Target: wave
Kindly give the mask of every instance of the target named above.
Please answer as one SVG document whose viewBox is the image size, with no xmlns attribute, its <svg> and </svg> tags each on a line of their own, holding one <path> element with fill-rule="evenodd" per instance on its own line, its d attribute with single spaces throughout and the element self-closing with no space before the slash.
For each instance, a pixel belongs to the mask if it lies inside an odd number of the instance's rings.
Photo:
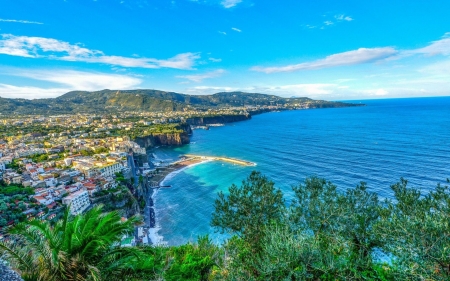
<svg viewBox="0 0 450 281">
<path fill-rule="evenodd" d="M 160 235 L 159 232 L 161 229 L 160 223 L 159 219 L 158 221 L 159 213 L 162 209 L 158 209 L 156 208 L 157 204 L 157 200 L 156 199 L 159 192 L 159 188 L 153 190 L 153 192 L 151 196 L 153 201 L 153 207 L 155 219 L 155 227 L 149 229 L 149 233 L 148 235 L 153 245 L 162 245 L 167 246 L 168 242 L 164 240 L 164 236 Z M 171 179 L 181 172 L 189 168 L 202 164 L 212 161 L 213 160 L 206 160 L 201 162 L 189 165 L 180 169 L 170 173 L 161 181 L 160 186 L 166 185 L 165 184 L 165 182 Z"/>
</svg>

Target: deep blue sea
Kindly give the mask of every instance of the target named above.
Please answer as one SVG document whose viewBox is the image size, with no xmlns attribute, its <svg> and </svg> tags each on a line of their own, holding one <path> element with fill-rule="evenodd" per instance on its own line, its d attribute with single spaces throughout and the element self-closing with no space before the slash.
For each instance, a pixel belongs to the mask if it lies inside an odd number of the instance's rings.
<svg viewBox="0 0 450 281">
<path fill-rule="evenodd" d="M 251 120 L 228 124 L 223 127 L 214 127 L 209 130 L 195 130 L 191 140 L 191 144 L 175 148 L 159 148 L 154 152 L 158 158 L 168 160 L 177 159 L 179 155 L 188 153 L 215 156 L 225 156 L 238 158 L 258 163 L 256 167 L 245 167 L 219 162 L 211 162 L 191 167 L 167 178 L 165 184 L 172 185 L 172 188 L 160 189 L 155 196 L 156 218 L 160 228 L 159 233 L 169 245 L 176 245 L 190 241 L 195 241 L 198 235 L 210 234 L 217 243 L 224 237 L 216 234 L 209 225 L 214 201 L 218 191 L 225 191 L 232 183 L 239 184 L 254 169 L 260 171 L 272 180 L 285 194 L 286 199 L 290 202 L 292 185 L 297 185 L 307 177 L 313 175 L 325 178 L 344 190 L 365 181 L 371 190 L 377 192 L 380 197 L 391 197 L 390 185 L 395 183 L 402 177 L 408 179 L 410 185 L 426 190 L 444 182 L 450 175 L 450 96 L 438 98 L 419 98 L 354 101 L 368 106 L 358 107 L 289 111 L 269 113 L 254 116 Z"/>
</svg>

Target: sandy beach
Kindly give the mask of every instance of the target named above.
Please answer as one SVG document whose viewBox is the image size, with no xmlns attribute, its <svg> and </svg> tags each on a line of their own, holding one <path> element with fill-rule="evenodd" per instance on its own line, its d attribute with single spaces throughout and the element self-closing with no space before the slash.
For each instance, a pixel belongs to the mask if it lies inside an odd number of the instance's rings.
<svg viewBox="0 0 450 281">
<path fill-rule="evenodd" d="M 151 242 L 150 243 L 154 245 L 166 245 L 166 243 L 163 239 L 163 237 L 158 234 L 159 228 L 157 224 L 155 211 L 154 207 L 158 191 L 158 187 L 164 186 L 164 181 L 169 177 L 173 176 L 178 173 L 187 168 L 200 164 L 211 161 L 210 159 L 206 159 L 197 157 L 180 160 L 173 163 L 166 167 L 160 168 L 158 173 L 149 179 L 149 184 L 154 188 L 147 202 L 149 210 L 150 222 L 150 228 L 148 234 L 148 236 Z"/>
<path fill-rule="evenodd" d="M 165 179 L 170 175 L 181 171 L 182 170 L 195 165 L 211 161 L 211 160 L 198 157 L 193 157 L 195 158 L 189 158 L 184 160 L 180 160 L 172 163 L 165 167 L 158 168 L 159 172 L 150 179 L 149 178 L 149 183 L 151 187 L 157 187 L 161 186 Z"/>
<path fill-rule="evenodd" d="M 256 166 L 256 163 L 251 162 L 238 159 L 223 157 L 216 157 L 196 155 L 185 155 L 185 158 L 171 163 L 167 166 L 157 168 L 158 172 L 150 178 L 148 180 L 149 186 L 154 189 L 148 199 L 147 206 L 149 210 L 150 227 L 148 235 L 152 245 L 165 245 L 166 243 L 163 238 L 163 237 L 158 234 L 160 227 L 157 223 L 157 215 L 155 211 L 156 197 L 159 188 L 170 188 L 170 186 L 165 186 L 165 181 L 187 168 L 204 163 L 214 161 L 222 161 L 230 163 L 234 165 Z"/>
</svg>

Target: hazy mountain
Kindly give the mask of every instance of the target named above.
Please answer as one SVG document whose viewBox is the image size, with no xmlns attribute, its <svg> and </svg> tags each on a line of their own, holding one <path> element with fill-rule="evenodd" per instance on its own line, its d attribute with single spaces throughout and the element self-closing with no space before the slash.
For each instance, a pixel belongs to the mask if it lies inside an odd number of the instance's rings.
<svg viewBox="0 0 450 281">
<path fill-rule="evenodd" d="M 223 92 L 210 95 L 189 95 L 171 92 L 167 92 L 156 90 L 104 90 L 95 92 L 81 91 L 72 91 L 56 98 L 38 99 L 33 100 L 0 98 L 0 113 L 5 114 L 51 114 L 74 113 L 101 113 L 123 111 L 171 111 L 182 110 L 187 107 L 200 108 L 212 108 L 233 106 L 258 105 L 276 105 L 293 104 L 307 102 L 311 104 L 311 107 L 335 107 L 352 106 L 352 104 L 314 100 L 307 98 L 284 98 L 272 95 L 254 93 L 234 92 Z"/>
</svg>

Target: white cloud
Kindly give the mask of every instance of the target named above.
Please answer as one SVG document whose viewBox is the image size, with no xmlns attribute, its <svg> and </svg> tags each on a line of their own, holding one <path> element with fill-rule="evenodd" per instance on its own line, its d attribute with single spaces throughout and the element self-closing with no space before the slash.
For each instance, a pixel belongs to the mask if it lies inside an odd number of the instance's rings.
<svg viewBox="0 0 450 281">
<path fill-rule="evenodd" d="M 227 33 L 222 31 L 218 31 L 218 33 L 225 35 L 227 35 Z"/>
<path fill-rule="evenodd" d="M 351 21 L 354 19 L 349 16 L 345 16 L 344 14 L 338 14 L 340 15 L 335 15 L 335 19 L 339 21 Z"/>
<path fill-rule="evenodd" d="M 219 58 L 214 58 L 210 57 L 212 58 L 207 59 L 213 62 L 220 62 L 223 60 Z"/>
<path fill-rule="evenodd" d="M 450 80 L 450 60 L 446 60 L 444 61 L 438 62 L 424 67 L 418 70 L 419 72 L 427 74 L 440 75 L 444 75 L 449 77 Z"/>
<path fill-rule="evenodd" d="M 333 25 L 334 23 L 330 21 L 325 21 L 324 24 L 328 26 L 329 25 Z"/>
<path fill-rule="evenodd" d="M 49 70 L 38 70 L 34 71 L 17 69 L 8 69 L 6 72 L 11 75 L 27 78 L 40 81 L 55 83 L 55 86 L 46 88 L 27 86 L 17 86 L 5 84 L 0 84 L 0 96 L 12 98 L 40 98 L 55 97 L 74 90 L 84 90 L 91 91 L 103 89 L 128 89 L 136 87 L 142 83 L 142 79 L 131 76 L 115 74 L 109 74 L 93 72 L 86 72 L 66 70 L 51 71 Z"/>
<path fill-rule="evenodd" d="M 86 72 L 66 70 L 60 71 L 50 71 L 46 70 L 42 71 L 35 71 L 19 70 L 12 73 L 11 75 L 29 78 L 36 80 L 51 82 L 59 84 L 74 90 L 96 90 L 108 88 L 111 89 L 128 89 L 136 86 L 142 83 L 142 80 L 131 76 L 115 74 L 110 74 L 91 72 Z"/>
<path fill-rule="evenodd" d="M 321 84 L 294 84 L 290 85 L 268 86 L 235 87 L 223 86 L 199 86 L 193 87 L 186 89 L 187 93 L 200 95 L 213 94 L 217 92 L 224 92 L 238 91 L 260 93 L 275 95 L 286 97 L 297 96 L 307 97 L 314 96 L 318 97 L 319 96 L 328 95 L 333 92 L 333 88 L 337 84 L 328 84 L 325 83 Z"/>
<path fill-rule="evenodd" d="M 70 91 L 70 89 L 66 88 L 44 88 L 24 86 L 17 86 L 5 84 L 0 84 L 0 96 L 4 98 L 22 98 L 26 99 L 45 98 L 50 98 L 59 96 Z"/>
<path fill-rule="evenodd" d="M 436 55 L 450 55 L 450 39 L 446 33 L 442 39 L 435 41 L 431 42 L 428 46 L 421 48 L 416 49 L 407 51 L 402 52 L 407 55 L 422 54 L 431 56 Z"/>
<path fill-rule="evenodd" d="M 318 27 L 316 26 L 307 24 L 305 25 L 301 25 L 309 29 L 314 29 Z"/>
<path fill-rule="evenodd" d="M 221 3 L 221 5 L 225 8 L 231 8 L 237 5 L 243 1 L 241 0 L 223 0 Z"/>
<path fill-rule="evenodd" d="M 241 32 L 243 31 L 237 28 L 233 27 L 234 28 L 230 28 L 233 30 L 240 33 Z"/>
<path fill-rule="evenodd" d="M 32 24 L 36 24 L 41 25 L 44 23 L 34 21 L 20 20 L 4 19 L 0 19 L 0 22 L 6 22 L 15 23 Z"/>
<path fill-rule="evenodd" d="M 205 79 L 207 79 L 219 77 L 223 74 L 227 72 L 226 71 L 222 69 L 218 69 L 220 70 L 217 70 L 201 74 L 191 75 L 176 76 L 177 78 L 181 78 L 189 80 L 193 82 L 201 82 Z"/>
<path fill-rule="evenodd" d="M 318 83 L 316 84 L 297 84 L 285 85 L 277 86 L 263 87 L 258 88 L 259 91 L 269 94 L 280 95 L 287 97 L 292 96 L 301 96 L 306 97 L 322 95 L 328 95 L 332 92 L 332 88 L 336 86 L 335 84 Z"/>
<path fill-rule="evenodd" d="M 224 86 L 226 87 L 220 86 L 198 86 L 194 87 L 185 89 L 185 92 L 192 95 L 208 95 L 213 94 L 219 92 L 228 92 L 235 91 L 239 90 L 239 89 L 238 88 L 230 87 Z M 241 89 L 240 90 L 244 90 L 243 91 L 245 90 Z"/>
<path fill-rule="evenodd" d="M 55 39 L 39 37 L 16 36 L 9 34 L 2 34 L 2 38 L 0 41 L 0 54 L 33 58 L 47 58 L 66 61 L 76 61 L 90 63 L 101 63 L 126 67 L 153 68 L 153 69 L 160 68 L 192 69 L 196 59 L 201 57 L 195 53 L 187 53 L 179 54 L 174 57 L 164 60 L 149 58 L 140 58 L 116 56 L 106 56 L 103 52 L 96 50 L 92 50 Z"/>
<path fill-rule="evenodd" d="M 350 51 L 331 55 L 325 58 L 314 61 L 278 67 L 253 67 L 252 70 L 260 72 L 270 73 L 281 72 L 289 72 L 301 70 L 306 70 L 326 68 L 340 66 L 348 65 L 352 65 L 376 61 L 395 55 L 397 52 L 394 48 L 390 47 L 385 47 L 383 48 L 361 48 L 357 50 Z"/>
</svg>

